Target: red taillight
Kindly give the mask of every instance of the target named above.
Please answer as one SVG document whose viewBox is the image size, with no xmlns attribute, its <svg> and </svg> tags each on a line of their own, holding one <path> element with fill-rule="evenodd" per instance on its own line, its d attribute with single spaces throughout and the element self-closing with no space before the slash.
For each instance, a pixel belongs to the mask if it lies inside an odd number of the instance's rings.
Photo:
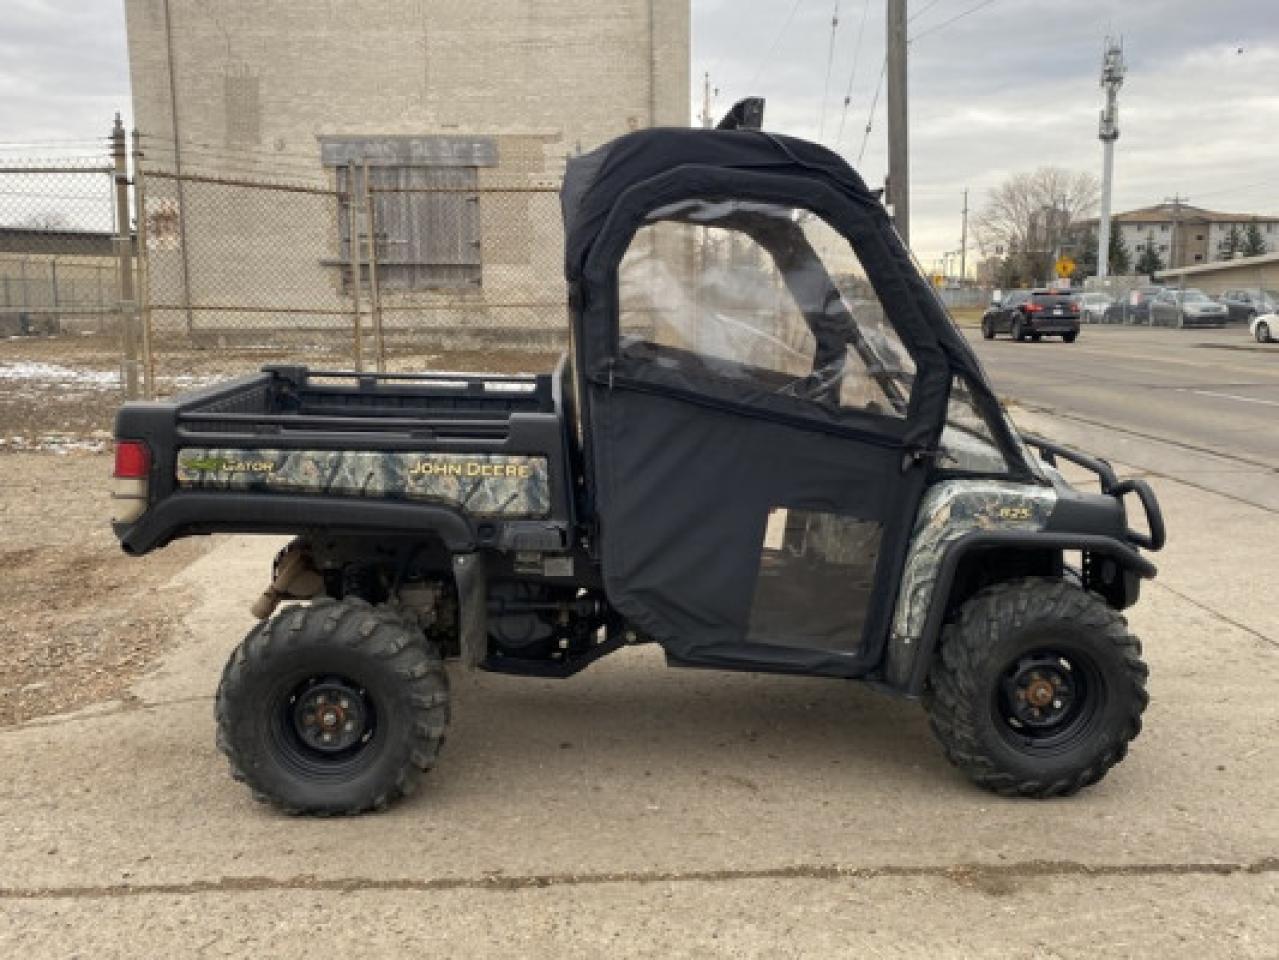
<svg viewBox="0 0 1279 960">
<path fill-rule="evenodd" d="M 115 443 L 115 463 L 113 477 L 127 479 L 145 479 L 149 474 L 151 457 L 149 449 L 146 444 L 140 441 L 122 440 Z"/>
<path fill-rule="evenodd" d="M 1024 309 L 1027 313 L 1042 312 L 1043 308 L 1042 306 L 1034 303 L 1028 303 L 1024 305 Z"/>
</svg>

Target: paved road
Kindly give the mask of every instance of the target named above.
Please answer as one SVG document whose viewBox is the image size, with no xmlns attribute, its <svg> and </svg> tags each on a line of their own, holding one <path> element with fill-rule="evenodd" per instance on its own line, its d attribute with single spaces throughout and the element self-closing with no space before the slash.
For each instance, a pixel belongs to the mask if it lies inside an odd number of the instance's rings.
<svg viewBox="0 0 1279 960">
<path fill-rule="evenodd" d="M 1215 492 L 1279 511 L 1279 344 L 1261 346 L 1249 340 L 1246 329 L 1184 330 L 1088 326 L 1073 346 L 1056 339 L 1019 344 L 1003 337 L 987 343 L 971 330 L 972 341 L 1002 397 L 1012 402 L 1015 419 L 1021 410 L 1040 414 L 1037 422 L 1051 431 L 1055 421 L 1064 429 L 1078 428 L 1087 448 L 1102 443 L 1100 453 L 1125 461 L 1153 474 L 1197 483 Z"/>
</svg>

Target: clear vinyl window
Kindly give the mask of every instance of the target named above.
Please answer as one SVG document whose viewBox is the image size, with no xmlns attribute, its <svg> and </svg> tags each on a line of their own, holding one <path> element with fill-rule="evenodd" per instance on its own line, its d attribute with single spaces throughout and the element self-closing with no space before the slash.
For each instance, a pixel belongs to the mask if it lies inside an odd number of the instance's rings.
<svg viewBox="0 0 1279 960">
<path fill-rule="evenodd" d="M 837 514 L 776 507 L 768 515 L 747 638 L 757 642 L 854 652 L 862 646 L 865 620 L 871 603 L 882 532 L 880 523 Z"/>
<path fill-rule="evenodd" d="M 838 410 L 851 409 L 904 418 L 915 373 L 914 363 L 897 336 L 848 241 L 819 216 L 805 209 L 757 202 L 689 200 L 655 210 L 635 236 L 619 268 L 619 312 L 622 355 L 678 370 L 692 381 L 714 385 L 737 384 Z"/>
<path fill-rule="evenodd" d="M 1009 465 L 996 440 L 990 426 L 977 407 L 966 381 L 956 376 L 952 382 L 948 403 L 946 422 L 940 440 L 941 457 L 938 462 L 939 468 L 978 473 L 1005 474 L 1009 473 Z"/>
</svg>

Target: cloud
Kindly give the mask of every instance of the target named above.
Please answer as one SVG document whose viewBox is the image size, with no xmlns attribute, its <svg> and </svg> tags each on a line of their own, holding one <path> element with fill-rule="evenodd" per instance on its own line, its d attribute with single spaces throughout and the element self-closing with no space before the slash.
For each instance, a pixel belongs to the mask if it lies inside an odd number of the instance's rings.
<svg viewBox="0 0 1279 960">
<path fill-rule="evenodd" d="M 115 111 L 131 116 L 123 0 L 5 0 L 0 45 L 0 142 L 7 147 L 20 139 L 27 142 L 5 152 L 9 155 L 19 150 L 38 153 L 40 145 L 28 146 L 29 141 L 100 139 L 108 134 Z"/>
<path fill-rule="evenodd" d="M 1115 209 L 1145 205 L 1176 193 L 1217 209 L 1279 213 L 1279 180 L 1274 151 L 1279 138 L 1279 23 L 1272 0 L 1071 0 L 998 0 L 937 30 L 946 21 L 974 7 L 979 0 L 911 0 L 910 51 L 913 241 L 924 262 L 958 245 L 962 191 L 969 187 L 971 207 L 979 207 L 985 190 L 1011 173 L 1048 164 L 1100 173 L 1101 149 L 1096 137 L 1101 45 L 1106 33 L 1123 34 L 1129 74 L 1120 99 L 1121 138 L 1116 153 Z M 4 28 L 0 40 L 0 141 L 104 137 L 116 109 L 130 115 L 123 0 L 5 0 Z M 720 93 L 714 108 L 720 114 L 736 99 L 753 93 L 768 96 L 767 124 L 771 129 L 815 138 L 822 123 L 833 0 L 692 0 L 694 113 L 700 106 L 702 72 L 708 70 Z M 884 0 L 842 0 L 822 132 L 829 143 L 843 124 L 839 149 L 854 162 L 866 142 L 860 169 L 871 185 L 881 184 L 886 163 L 883 91 L 867 138 L 864 130 L 884 56 Z M 842 106 L 850 75 L 855 76 L 848 108 Z M 584 87 L 564 95 L 588 98 L 592 91 Z"/>
<path fill-rule="evenodd" d="M 1064 5 L 1035 0 L 999 0 L 934 32 L 925 33 L 977 4 L 978 0 L 912 0 L 910 34 L 920 38 L 910 45 L 912 243 L 925 264 L 959 244 L 963 189 L 970 188 L 970 208 L 980 207 L 984 192 L 1010 174 L 1049 164 L 1101 174 L 1101 147 L 1096 135 L 1102 92 L 1097 84 L 1104 36 L 1123 34 L 1129 71 L 1120 99 L 1121 138 L 1116 148 L 1115 209 L 1145 206 L 1177 192 L 1211 208 L 1279 213 L 1279 171 L 1273 148 L 1279 141 L 1279 25 L 1272 0 L 1237 0 L 1213 4 L 1184 0 L 1078 0 Z M 768 128 L 812 138 L 817 136 L 834 0 L 801 0 L 784 35 L 780 31 L 794 0 L 730 2 L 694 2 L 693 102 L 700 107 L 702 72 L 709 69 L 720 91 L 719 110 L 748 93 L 766 95 Z M 884 53 L 883 0 L 867 0 L 866 20 L 841 152 L 856 164 Z M 832 141 L 855 52 L 863 7 L 859 0 L 843 0 L 840 17 L 824 139 Z M 859 170 L 871 185 L 881 185 L 886 166 L 884 104 L 882 90 Z"/>
</svg>

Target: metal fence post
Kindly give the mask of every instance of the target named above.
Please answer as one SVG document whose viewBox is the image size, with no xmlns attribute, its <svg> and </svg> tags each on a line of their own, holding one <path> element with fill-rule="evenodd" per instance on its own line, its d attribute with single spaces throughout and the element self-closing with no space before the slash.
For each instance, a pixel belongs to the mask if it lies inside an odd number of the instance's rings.
<svg viewBox="0 0 1279 960">
<path fill-rule="evenodd" d="M 137 294 L 145 395 L 148 399 L 155 398 L 155 377 L 152 332 L 152 317 L 149 286 L 150 282 L 147 216 L 146 212 L 145 183 L 142 160 L 141 137 L 136 129 L 132 132 L 134 175 L 134 198 L 136 233 L 137 279 Z"/>
<path fill-rule="evenodd" d="M 356 372 L 363 372 L 362 340 L 362 323 L 359 292 L 361 277 L 359 246 L 359 221 L 356 200 L 356 163 L 352 159 L 347 166 L 348 235 L 351 278 L 351 291 L 354 331 L 353 350 L 354 368 Z"/>
<path fill-rule="evenodd" d="M 386 366 L 385 344 L 380 296 L 376 242 L 376 214 L 368 162 L 366 158 L 363 163 L 364 193 L 366 211 L 370 302 L 370 311 L 373 323 L 376 354 L 376 371 L 384 374 Z"/>
<path fill-rule="evenodd" d="M 119 311 L 122 346 L 122 380 L 126 399 L 135 399 L 139 396 L 138 351 L 135 322 L 134 282 L 132 256 L 132 241 L 130 229 L 128 162 L 124 127 L 118 113 L 111 135 L 111 152 L 114 163 L 114 181 L 116 192 L 116 242 L 119 272 Z"/>
</svg>

